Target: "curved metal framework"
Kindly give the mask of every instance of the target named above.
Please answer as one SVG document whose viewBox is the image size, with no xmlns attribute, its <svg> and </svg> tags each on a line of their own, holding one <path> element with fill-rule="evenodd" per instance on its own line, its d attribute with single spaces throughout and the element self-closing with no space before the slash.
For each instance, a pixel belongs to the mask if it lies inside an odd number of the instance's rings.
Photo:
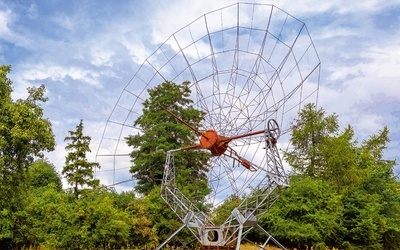
<svg viewBox="0 0 400 250">
<path fill-rule="evenodd" d="M 252 191 L 231 213 L 222 225 L 215 225 L 204 212 L 198 209 L 176 186 L 175 177 L 174 152 L 182 150 L 186 150 L 186 148 L 168 151 L 165 165 L 164 176 L 162 184 L 161 195 L 164 200 L 182 221 L 183 225 L 156 249 L 160 249 L 165 245 L 181 230 L 185 227 L 189 229 L 201 244 L 208 247 L 223 247 L 232 246 L 239 250 L 242 237 L 243 238 L 255 225 L 268 237 L 262 247 L 265 247 L 271 238 L 278 246 L 285 248 L 266 231 L 258 225 L 258 220 L 263 214 L 267 212 L 272 205 L 278 198 L 284 188 L 288 187 L 288 182 L 276 144 L 280 135 L 280 130 L 276 121 L 272 119 L 268 121 L 268 129 L 262 131 L 236 136 L 235 138 L 249 137 L 258 134 L 263 134 L 265 142 L 265 153 L 267 157 L 266 165 L 257 166 L 246 160 L 245 164 L 240 158 L 233 157 L 233 161 L 239 161 L 241 165 L 250 171 L 255 172 L 259 175 L 259 182 L 257 186 L 248 186 Z M 204 138 L 206 132 L 200 138 L 200 143 Z M 215 155 L 212 157 L 219 157 L 224 154 Z M 210 137 L 206 140 L 213 140 Z M 212 148 L 206 148 L 212 151 Z"/>
<path fill-rule="evenodd" d="M 312 40 L 304 23 L 286 12 L 273 5 L 248 3 L 237 3 L 205 14 L 173 34 L 152 54 L 147 58 L 123 90 L 107 122 L 96 157 L 103 169 L 96 171 L 96 176 L 111 185 L 124 182 L 131 166 L 130 154 L 132 149 L 127 146 L 125 139 L 128 135 L 140 133 L 142 128 L 133 126 L 135 120 L 141 115 L 143 101 L 148 98 L 148 90 L 165 81 L 172 81 L 178 83 L 189 80 L 192 93 L 193 107 L 206 113 L 205 118 L 198 130 L 199 143 L 191 146 L 182 145 L 184 150 L 210 150 L 213 156 L 209 161 L 208 184 L 211 191 L 207 198 L 208 205 L 214 210 L 230 197 L 249 197 L 235 209 L 222 225 L 215 225 L 208 219 L 210 215 L 200 211 L 175 186 L 174 150 L 167 153 L 162 195 L 183 223 L 182 228 L 188 227 L 202 244 L 209 246 L 237 245 L 253 226 L 257 226 L 257 218 L 267 211 L 287 184 L 283 165 L 277 148 L 286 146 L 292 122 L 298 117 L 298 113 L 306 103 L 317 103 L 319 85 L 320 61 Z M 133 186 L 118 185 L 117 190 L 131 189 Z"/>
</svg>

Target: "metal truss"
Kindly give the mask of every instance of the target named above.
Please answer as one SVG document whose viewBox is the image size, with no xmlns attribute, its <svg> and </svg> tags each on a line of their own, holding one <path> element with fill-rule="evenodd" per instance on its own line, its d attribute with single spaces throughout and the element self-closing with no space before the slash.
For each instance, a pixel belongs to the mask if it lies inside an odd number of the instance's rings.
<svg viewBox="0 0 400 250">
<path fill-rule="evenodd" d="M 107 121 L 96 157 L 102 168 L 96 171 L 96 176 L 119 189 L 123 184 L 126 191 L 126 182 L 132 163 L 131 155 L 132 149 L 125 142 L 130 135 L 143 133 L 142 127 L 133 124 L 143 115 L 143 102 L 149 98 L 149 90 L 166 81 L 178 83 L 189 81 L 191 107 L 205 114 L 197 131 L 200 136 L 200 150 L 210 150 L 213 156 L 209 160 L 208 185 L 211 191 L 205 200 L 212 210 L 202 211 L 177 188 L 173 151 L 168 152 L 162 184 L 162 197 L 183 223 L 182 227 L 165 241 L 167 242 L 184 228 L 188 228 L 202 245 L 210 247 L 228 246 L 238 248 L 241 241 L 254 227 L 264 232 L 267 241 L 275 239 L 259 226 L 258 221 L 272 206 L 288 184 L 279 153 L 276 133 L 282 128 L 279 146 L 289 145 L 289 134 L 293 122 L 304 105 L 318 102 L 318 95 L 321 63 L 313 42 L 304 23 L 295 17 L 274 5 L 253 3 L 236 3 L 204 14 L 170 36 L 145 60 L 123 90 Z M 236 207 L 223 223 L 213 224 L 213 214 L 231 196 L 239 197 Z M 192 145 L 184 149 L 194 149 L 198 145 Z M 135 172 L 130 180 L 134 182 Z"/>
<path fill-rule="evenodd" d="M 253 192 L 241 202 L 239 206 L 233 209 L 230 215 L 222 225 L 216 225 L 209 219 L 207 214 L 197 208 L 176 186 L 175 176 L 174 153 L 182 149 L 168 151 L 167 155 L 161 192 L 161 196 L 164 200 L 181 220 L 183 224 L 180 228 L 160 245 L 157 249 L 161 249 L 164 246 L 180 231 L 185 227 L 189 229 L 200 243 L 205 247 L 233 247 L 238 250 L 240 246 L 242 239 L 249 233 L 252 228 L 256 227 L 266 235 L 267 239 L 263 246 L 265 246 L 270 239 L 281 248 L 285 249 L 283 246 L 258 224 L 258 220 L 266 213 L 288 185 L 288 181 L 286 176 L 278 149 L 276 145 L 277 139 L 272 132 L 280 128 L 274 127 L 273 130 L 266 130 L 264 134 L 265 138 L 265 151 L 268 160 L 265 169 L 256 166 L 257 171 L 262 171 L 264 176 L 257 187 L 253 188 Z"/>
</svg>

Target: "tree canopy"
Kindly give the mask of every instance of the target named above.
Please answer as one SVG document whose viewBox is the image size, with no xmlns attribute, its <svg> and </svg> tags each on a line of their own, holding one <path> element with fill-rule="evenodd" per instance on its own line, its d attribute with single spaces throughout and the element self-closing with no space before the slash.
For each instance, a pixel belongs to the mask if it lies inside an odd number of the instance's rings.
<svg viewBox="0 0 400 250">
<path fill-rule="evenodd" d="M 30 187 L 34 188 L 38 188 L 45 187 L 49 185 L 54 185 L 55 190 L 61 191 L 62 189 L 62 183 L 61 178 L 57 172 L 54 165 L 53 165 L 46 160 L 42 159 L 40 159 L 36 161 L 29 167 L 28 172 L 28 176 L 27 181 Z"/>
<path fill-rule="evenodd" d="M 21 171 L 29 166 L 34 161 L 35 157 L 39 157 L 43 156 L 43 151 L 50 151 L 54 150 L 55 144 L 54 136 L 52 132 L 51 124 L 49 120 L 43 117 L 43 110 L 40 104 L 47 101 L 47 98 L 44 96 L 45 90 L 44 86 L 28 88 L 28 97 L 24 99 L 13 100 L 11 96 L 13 90 L 11 80 L 7 78 L 7 74 L 11 71 L 11 67 L 7 66 L 0 66 L 0 99 L 2 100 L 0 103 L 0 163 L 2 176 L 15 172 Z"/>
<path fill-rule="evenodd" d="M 142 115 L 137 118 L 134 125 L 140 127 L 141 131 L 138 135 L 130 135 L 127 139 L 128 145 L 134 147 L 131 155 L 133 165 L 130 170 L 138 181 L 136 188 L 140 193 L 147 194 L 151 191 L 153 187 L 160 184 L 162 180 L 167 151 L 180 148 L 184 146 L 195 144 L 197 136 L 189 127 L 176 120 L 173 116 L 167 113 L 163 108 L 171 112 L 192 126 L 198 127 L 205 114 L 193 107 L 193 102 L 190 98 L 190 93 L 189 82 L 185 82 L 178 84 L 168 81 L 148 90 L 149 96 L 143 103 Z M 201 201 L 203 196 L 208 192 L 206 180 L 208 153 L 197 151 L 185 151 L 178 154 L 175 160 L 179 184 L 183 187 L 186 187 L 186 195 Z"/>
<path fill-rule="evenodd" d="M 28 97 L 24 99 L 13 100 L 11 95 L 13 91 L 12 82 L 7 76 L 12 67 L 4 65 L 0 67 L 0 177 L 0 248 L 9 248 L 15 241 L 19 241 L 14 231 L 21 229 L 24 218 L 24 208 L 27 202 L 26 195 L 26 171 L 34 160 L 42 157 L 44 151 L 52 151 L 55 147 L 55 141 L 50 121 L 43 117 L 43 110 L 41 106 L 48 99 L 44 96 L 45 88 L 43 85 L 38 87 L 32 87 L 28 88 Z"/>
<path fill-rule="evenodd" d="M 298 248 L 321 248 L 332 247 L 348 249 L 396 249 L 400 247 L 400 186 L 393 172 L 396 161 L 383 159 L 384 151 L 389 140 L 387 127 L 360 143 L 355 140 L 353 129 L 350 125 L 341 131 L 338 125 L 337 115 L 326 115 L 324 110 L 310 104 L 306 106 L 300 113 L 300 118 L 292 133 L 291 140 L 293 147 L 284 154 L 286 160 L 293 167 L 294 173 L 290 178 L 290 187 L 271 210 L 264 218 L 264 225 L 275 235 L 288 245 Z"/>
<path fill-rule="evenodd" d="M 11 70 L 10 66 L 0 66 L 0 249 L 153 249 L 183 224 L 160 196 L 160 185 L 167 151 L 190 145 L 197 144 L 197 135 L 189 128 L 167 113 L 165 108 L 194 127 L 198 127 L 206 114 L 194 108 L 188 81 L 181 84 L 165 82 L 150 90 L 148 98 L 143 102 L 143 113 L 133 124 L 142 130 L 139 134 L 129 136 L 127 140 L 132 149 L 132 165 L 131 172 L 138 180 L 137 190 L 118 193 L 111 188 L 106 188 L 93 179 L 93 169 L 99 165 L 86 160 L 86 153 L 90 152 L 90 137 L 83 134 L 83 121 L 65 138 L 67 154 L 63 174 L 75 189 L 73 193 L 62 189 L 61 180 L 56 170 L 61 166 L 55 166 L 43 157 L 44 152 L 54 150 L 55 142 L 50 121 L 43 116 L 42 104 L 47 101 L 44 86 L 28 88 L 26 99 L 12 100 L 13 86 L 7 75 Z M 385 127 L 360 142 L 355 139 L 356 130 L 350 125 L 340 128 L 337 114 L 327 114 L 324 109 L 308 104 L 301 110 L 291 135 L 291 148 L 283 153 L 285 161 L 291 166 L 290 186 L 258 223 L 289 249 L 400 249 L 400 184 L 393 172 L 396 161 L 384 157 L 389 138 L 389 129 Z M 178 186 L 186 196 L 200 204 L 205 204 L 204 197 L 209 192 L 206 180 L 208 152 L 189 150 L 175 153 L 175 164 Z M 221 222 L 241 200 L 230 196 L 215 212 L 215 222 Z M 191 233 L 184 230 L 169 244 L 172 248 L 185 244 L 195 248 Z M 265 242 L 264 235 L 254 230 L 245 237 L 256 242 Z"/>
<path fill-rule="evenodd" d="M 84 187 L 85 185 L 89 187 L 93 187 L 99 184 L 98 180 L 93 179 L 94 177 L 94 168 L 98 168 L 101 166 L 95 162 L 88 162 L 86 153 L 91 152 L 90 148 L 90 144 L 91 138 L 83 134 L 83 120 L 76 126 L 76 131 L 69 131 L 70 136 L 67 136 L 64 140 L 69 142 L 65 148 L 68 152 L 65 161 L 65 165 L 62 171 L 62 173 L 66 178 L 69 184 L 73 186 L 74 193 L 78 198 L 79 192 L 79 187 Z"/>
</svg>

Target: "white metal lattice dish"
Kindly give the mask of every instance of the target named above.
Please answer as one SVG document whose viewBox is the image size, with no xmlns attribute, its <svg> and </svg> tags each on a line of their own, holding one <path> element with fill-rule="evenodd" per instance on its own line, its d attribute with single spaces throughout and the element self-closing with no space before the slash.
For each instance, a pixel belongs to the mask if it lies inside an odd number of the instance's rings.
<svg viewBox="0 0 400 250">
<path fill-rule="evenodd" d="M 226 143 L 227 149 L 221 154 L 216 154 L 211 158 L 208 182 L 211 192 L 206 200 L 215 208 L 232 195 L 240 197 L 254 192 L 261 195 L 247 199 L 235 209 L 222 225 L 215 225 L 208 219 L 208 215 L 198 210 L 172 186 L 174 176 L 173 151 L 168 153 L 164 176 L 162 196 L 171 206 L 183 223 L 183 227 L 188 227 L 204 246 L 234 246 L 238 249 L 241 240 L 252 227 L 258 226 L 257 221 L 279 196 L 281 188 L 287 186 L 287 180 L 279 153 L 278 146 L 284 147 L 291 124 L 304 104 L 317 102 L 319 85 L 320 61 L 311 38 L 304 23 L 274 5 L 262 4 L 238 3 L 205 14 L 173 34 L 152 54 L 148 57 L 124 89 L 108 120 L 97 155 L 97 161 L 102 165 L 102 170 L 96 173 L 99 178 L 108 176 L 109 184 L 116 184 L 128 179 L 131 164 L 129 156 L 131 150 L 124 140 L 126 136 L 140 132 L 140 127 L 133 127 L 133 123 L 141 113 L 142 103 L 148 96 L 147 90 L 156 86 L 165 81 L 180 83 L 189 80 L 195 108 L 207 113 L 199 131 L 216 131 L 217 139 L 230 138 Z"/>
</svg>

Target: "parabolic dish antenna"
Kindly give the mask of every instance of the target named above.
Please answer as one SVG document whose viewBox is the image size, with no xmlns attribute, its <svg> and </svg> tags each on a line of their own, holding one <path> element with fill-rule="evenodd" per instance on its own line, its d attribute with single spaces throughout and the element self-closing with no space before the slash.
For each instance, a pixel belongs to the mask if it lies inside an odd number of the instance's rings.
<svg viewBox="0 0 400 250">
<path fill-rule="evenodd" d="M 189 148 L 185 145 L 178 149 L 166 152 L 166 161 L 161 195 L 181 220 L 183 225 L 176 233 L 186 226 L 202 245 L 210 248 L 227 247 L 239 249 L 240 242 L 254 226 L 266 234 L 265 246 L 272 237 L 258 225 L 257 221 L 270 207 L 288 184 L 278 147 L 284 147 L 287 142 L 292 122 L 298 117 L 298 113 L 305 104 L 317 102 L 319 85 L 320 61 L 312 40 L 304 23 L 286 12 L 273 5 L 263 4 L 237 3 L 205 14 L 173 34 L 152 54 L 147 58 L 123 90 L 107 122 L 97 155 L 97 160 L 103 168 L 96 173 L 97 178 L 106 179 L 111 186 L 122 183 L 130 176 L 129 169 L 132 164 L 129 156 L 132 150 L 126 143 L 125 138 L 129 135 L 140 133 L 141 128 L 133 126 L 134 122 L 142 113 L 142 101 L 148 98 L 148 90 L 166 81 L 178 83 L 190 81 L 191 97 L 194 108 L 205 112 L 205 118 L 197 128 L 192 128 L 198 135 L 199 139 L 198 143 Z M 211 212 L 231 196 L 245 197 L 221 225 L 215 225 L 207 212 L 199 210 L 175 185 L 174 152 L 181 150 L 209 150 L 212 155 L 209 162 L 208 185 L 211 191 L 207 198 Z M 172 234 L 159 248 L 169 241 L 176 234 Z"/>
</svg>

